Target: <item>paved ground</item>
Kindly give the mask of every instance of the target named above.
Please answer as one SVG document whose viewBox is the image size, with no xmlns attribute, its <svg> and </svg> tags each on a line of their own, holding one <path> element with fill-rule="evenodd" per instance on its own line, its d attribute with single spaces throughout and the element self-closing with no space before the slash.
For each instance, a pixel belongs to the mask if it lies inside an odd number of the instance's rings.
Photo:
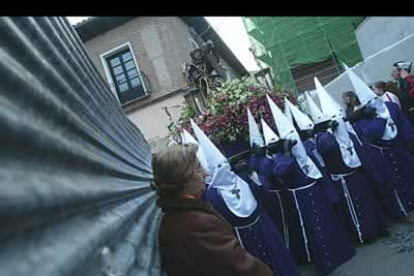
<svg viewBox="0 0 414 276">
<path fill-rule="evenodd" d="M 414 215 L 412 215 L 404 222 L 389 226 L 390 236 L 382 238 L 371 244 L 362 245 L 358 245 L 356 255 L 349 261 L 338 268 L 328 276 L 414 276 Z M 313 265 L 300 266 L 300 271 L 302 276 L 317 276 Z"/>
</svg>

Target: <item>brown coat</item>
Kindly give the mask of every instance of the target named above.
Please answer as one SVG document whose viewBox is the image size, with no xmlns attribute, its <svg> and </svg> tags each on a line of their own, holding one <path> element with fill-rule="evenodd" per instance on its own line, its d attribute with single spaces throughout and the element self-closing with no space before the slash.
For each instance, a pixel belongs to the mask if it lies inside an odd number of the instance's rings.
<svg viewBox="0 0 414 276">
<path fill-rule="evenodd" d="M 271 270 L 263 263 L 251 255 L 241 247 L 233 232 L 231 226 L 216 212 L 212 206 L 199 200 L 185 199 L 180 198 L 178 199 L 158 200 L 157 204 L 162 208 L 164 212 L 159 233 L 159 242 L 162 256 L 168 276 L 264 276 L 273 276 Z"/>
</svg>

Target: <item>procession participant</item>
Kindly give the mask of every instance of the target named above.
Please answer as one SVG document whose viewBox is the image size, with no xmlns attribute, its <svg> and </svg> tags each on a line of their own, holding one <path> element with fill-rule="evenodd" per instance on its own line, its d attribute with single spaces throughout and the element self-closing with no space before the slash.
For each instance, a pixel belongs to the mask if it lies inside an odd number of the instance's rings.
<svg viewBox="0 0 414 276">
<path fill-rule="evenodd" d="M 152 166 L 154 174 L 154 180 L 158 196 L 157 205 L 162 208 L 163 214 L 158 235 L 160 253 L 168 276 L 194 276 L 209 275 L 226 276 L 230 275 L 249 276 L 271 276 L 272 272 L 269 267 L 241 247 L 231 227 L 214 209 L 211 205 L 204 202 L 199 199 L 201 193 L 204 188 L 204 172 L 196 157 L 197 145 L 191 144 L 187 145 L 177 145 L 161 150 L 154 154 L 152 161 Z"/>
<path fill-rule="evenodd" d="M 306 101 L 308 108 L 310 117 L 311 117 L 315 124 L 314 130 L 314 134 L 320 131 L 324 131 L 330 127 L 331 120 L 325 116 L 313 100 L 311 96 L 306 92 L 305 91 Z M 358 147 L 362 146 L 362 142 L 357 133 L 354 129 L 351 123 L 345 120 L 345 124 L 349 133 L 350 133 L 351 138 L 354 142 L 358 142 Z M 344 93 L 348 93 L 350 92 L 346 92 Z M 346 114 L 343 115 L 346 116 Z"/>
<path fill-rule="evenodd" d="M 297 268 L 287 249 L 279 232 L 269 217 L 258 204 L 248 184 L 235 174 L 232 170 L 226 158 L 195 123 L 191 119 L 191 124 L 199 143 L 202 148 L 208 162 L 212 179 L 208 189 L 206 198 L 225 219 L 231 224 L 242 247 L 261 260 L 270 267 L 275 276 L 295 276 L 299 275 Z"/>
<path fill-rule="evenodd" d="M 305 114 L 297 107 L 286 98 L 285 99 L 285 114 L 291 114 L 292 118 L 288 120 L 295 124 L 294 125 L 300 137 L 307 154 L 312 160 L 318 168 L 321 173 L 322 173 L 323 177 L 320 182 L 326 195 L 329 199 L 332 205 L 336 210 L 336 206 L 340 201 L 340 197 L 333 184 L 330 178 L 326 173 L 325 168 L 325 164 L 322 157 L 321 157 L 316 148 L 314 130 L 314 124 L 310 118 Z M 311 103 L 311 108 L 313 113 L 321 113 L 319 110 L 315 110 L 316 104 L 313 107 Z"/>
<path fill-rule="evenodd" d="M 211 174 L 209 168 L 208 163 L 202 149 L 196 139 L 185 129 L 182 130 L 181 137 L 182 143 L 183 145 L 190 144 L 195 144 L 198 146 L 197 155 L 198 160 L 200 163 L 206 175 L 205 180 L 205 189 L 202 194 L 201 197 L 202 200 L 205 201 L 206 192 L 211 180 Z"/>
<path fill-rule="evenodd" d="M 361 104 L 361 107 L 350 116 L 349 120 L 354 123 L 354 128 L 363 140 L 363 144 L 365 157 L 371 161 L 372 167 L 371 172 L 375 190 L 383 210 L 389 217 L 394 219 L 404 215 L 406 216 L 408 212 L 414 209 L 414 189 L 413 185 L 414 173 L 412 169 L 414 164 L 413 157 L 410 153 L 414 151 L 414 130 L 407 118 L 395 103 L 385 102 L 379 97 L 354 73 L 349 68 L 345 66 L 347 74 L 355 90 Z"/>
<path fill-rule="evenodd" d="M 395 83 L 391 82 L 387 83 L 383 81 L 378 81 L 373 85 L 373 89 L 374 93 L 381 97 L 385 103 L 387 101 L 396 103 L 401 109 L 401 104 L 399 99 L 397 95 L 399 94 L 395 93 L 394 93 L 390 91 L 389 92 L 388 86 Z"/>
<path fill-rule="evenodd" d="M 296 226 L 289 225 L 289 229 L 294 228 L 299 228 L 302 232 L 302 239 L 296 240 L 297 244 L 294 246 L 291 241 L 295 241 L 290 232 L 289 235 L 291 243 L 290 252 L 299 250 L 306 251 L 307 261 L 314 261 L 319 274 L 324 275 L 329 273 L 342 264 L 354 256 L 355 252 L 350 241 L 346 230 L 335 215 L 331 207 L 330 203 L 325 195 L 320 183 L 322 175 L 317 167 L 311 159 L 307 156 L 306 151 L 294 127 L 277 106 L 270 97 L 267 97 L 280 137 L 286 140 L 285 147 L 285 152 L 276 154 L 274 158 L 274 173 L 288 189 L 291 200 L 295 203 L 298 219 Z M 293 139 L 297 143 L 292 143 Z"/>
<path fill-rule="evenodd" d="M 321 154 L 325 162 L 327 170 L 342 196 L 342 205 L 344 210 L 347 210 L 346 224 L 350 233 L 362 243 L 366 240 L 371 240 L 376 237 L 385 230 L 385 225 L 382 213 L 367 177 L 364 172 L 360 158 L 346 127 L 345 123 L 342 118 L 345 114 L 345 110 L 333 99 L 323 87 L 315 76 L 315 85 L 323 113 L 332 120 L 337 123 L 331 129 L 317 134 L 316 141 L 317 149 Z"/>
<path fill-rule="evenodd" d="M 262 119 L 262 124 L 265 140 L 263 138 L 260 132 L 259 127 L 249 109 L 247 109 L 249 128 L 249 135 L 250 145 L 252 149 L 252 153 L 248 161 L 244 160 L 239 161 L 234 167 L 235 172 L 244 180 L 251 185 L 250 186 L 256 198 L 273 221 L 279 231 L 283 236 L 286 246 L 289 247 L 287 225 L 285 214 L 284 200 L 286 195 L 284 194 L 285 190 L 282 184 L 273 177 L 273 179 L 268 173 L 268 172 L 272 173 L 272 167 L 273 161 L 266 153 L 266 146 L 279 140 L 277 136 Z"/>
<path fill-rule="evenodd" d="M 399 97 L 400 95 L 402 109 L 405 114 L 410 122 L 414 125 L 414 77 L 410 74 L 411 72 L 412 62 L 400 61 L 393 64 L 393 69 L 391 75 L 395 81 L 398 81 L 399 85 L 399 91 L 400 89 Z"/>
</svg>

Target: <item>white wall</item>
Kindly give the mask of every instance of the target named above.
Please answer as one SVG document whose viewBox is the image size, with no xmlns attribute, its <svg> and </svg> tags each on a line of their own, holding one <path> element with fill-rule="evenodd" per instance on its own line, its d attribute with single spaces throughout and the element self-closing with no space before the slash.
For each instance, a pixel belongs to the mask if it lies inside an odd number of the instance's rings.
<svg viewBox="0 0 414 276">
<path fill-rule="evenodd" d="M 169 133 L 168 126 L 170 122 L 168 116 L 162 108 L 167 107 L 172 116 L 173 120 L 177 120 L 179 118 L 182 105 L 183 105 L 184 99 L 181 93 L 179 93 L 171 97 L 145 107 L 139 109 L 127 114 L 128 118 L 136 125 L 137 125 L 142 132 L 145 137 L 148 141 L 165 138 Z"/>
<path fill-rule="evenodd" d="M 414 17 L 367 17 L 358 27 L 355 33 L 363 58 L 365 59 L 370 56 L 406 37 L 414 33 Z"/>
<path fill-rule="evenodd" d="M 411 34 L 403 39 L 385 48 L 373 55 L 367 58 L 353 67 L 352 70 L 368 84 L 377 82 L 378 81 L 387 81 L 392 80 L 390 75 L 393 63 L 401 60 L 414 61 L 414 34 Z M 354 90 L 348 78 L 345 73 L 344 73 L 325 86 L 327 90 L 336 100 L 340 101 L 342 93 L 347 91 Z M 313 95 L 315 91 L 311 91 L 311 95 Z"/>
</svg>

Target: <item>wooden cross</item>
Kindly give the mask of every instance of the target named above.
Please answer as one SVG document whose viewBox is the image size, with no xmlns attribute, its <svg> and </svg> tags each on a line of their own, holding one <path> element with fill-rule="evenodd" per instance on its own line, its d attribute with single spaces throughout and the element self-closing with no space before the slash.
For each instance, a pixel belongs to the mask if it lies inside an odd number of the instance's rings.
<svg viewBox="0 0 414 276">
<path fill-rule="evenodd" d="M 349 154 L 353 155 L 353 151 L 352 147 L 347 147 L 349 148 L 345 148 L 351 153 Z"/>
<path fill-rule="evenodd" d="M 231 192 L 234 196 L 235 193 L 237 199 L 240 199 L 240 189 L 239 189 L 235 187 L 235 188 L 232 189 Z"/>
</svg>

